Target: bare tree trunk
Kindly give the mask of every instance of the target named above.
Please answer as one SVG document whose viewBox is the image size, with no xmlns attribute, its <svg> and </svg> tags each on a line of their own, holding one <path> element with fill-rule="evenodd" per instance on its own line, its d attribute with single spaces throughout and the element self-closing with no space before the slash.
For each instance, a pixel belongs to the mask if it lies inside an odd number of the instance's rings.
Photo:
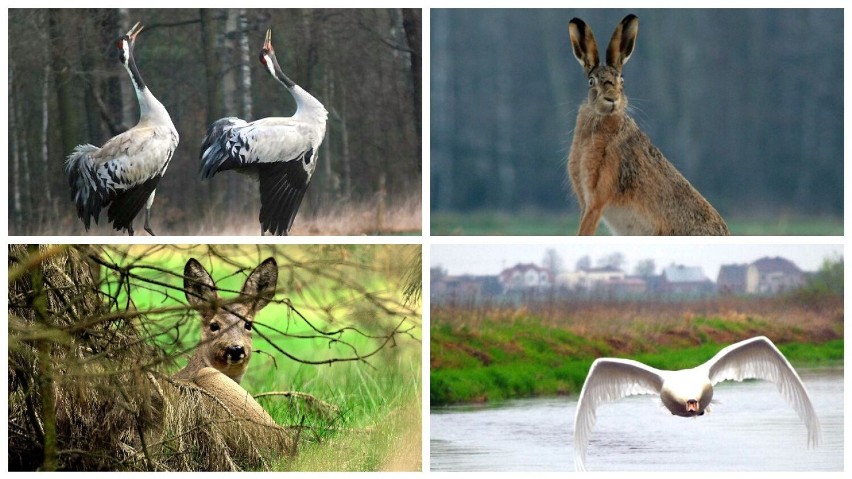
<svg viewBox="0 0 852 479">
<path fill-rule="evenodd" d="M 250 43 L 248 14 L 246 9 L 240 9 L 238 27 L 239 25 L 239 58 L 241 109 L 241 117 L 247 121 L 254 120 L 254 109 L 252 93 L 252 67 L 254 59 Z M 251 198 L 258 194 L 257 188 L 254 182 L 246 181 L 241 178 L 236 183 L 241 187 L 237 197 L 242 198 Z M 240 202 L 243 206 L 243 213 L 250 202 Z"/>
<path fill-rule="evenodd" d="M 226 14 L 225 29 L 223 35 L 222 48 L 217 51 L 218 55 L 224 60 L 224 64 L 222 68 L 222 92 L 224 104 L 224 110 L 227 115 L 234 115 L 238 114 L 237 96 L 238 78 L 241 68 L 234 68 L 235 64 L 239 61 L 237 54 L 239 50 L 239 36 L 237 31 L 239 26 L 238 11 L 234 9 L 228 9 Z"/>
<path fill-rule="evenodd" d="M 341 131 L 342 155 L 341 159 L 343 164 L 343 179 L 344 197 L 348 200 L 352 198 L 352 188 L 351 165 L 349 135 L 347 124 L 347 110 L 346 93 L 345 84 L 341 88 Z"/>
<path fill-rule="evenodd" d="M 421 146 L 422 138 L 421 132 L 422 124 L 422 115 L 421 111 L 422 99 L 422 52 L 421 47 L 422 43 L 421 26 L 421 9 L 402 9 L 403 25 L 405 32 L 408 46 L 411 51 L 410 56 L 410 62 L 413 104 L 414 121 L 418 139 L 418 151 L 422 150 Z M 417 160 L 416 164 L 418 171 L 422 171 L 422 161 Z"/>
<path fill-rule="evenodd" d="M 240 48 L 239 17 L 238 10 L 228 9 L 226 15 L 225 30 L 222 36 L 223 47 L 219 50 L 220 56 L 224 61 L 222 76 L 222 94 L 224 102 L 224 112 L 227 116 L 240 114 L 238 104 L 243 95 L 238 91 L 242 69 L 240 52 Z M 233 200 L 224 202 L 230 217 L 235 217 L 241 208 L 241 203 L 232 199 L 238 198 L 240 185 L 244 179 L 232 174 L 225 176 L 227 197 Z"/>
<path fill-rule="evenodd" d="M 57 103 L 59 115 L 58 123 L 63 151 L 68 154 L 74 149 L 80 137 L 78 130 L 79 121 L 71 90 L 72 86 L 72 77 L 70 67 L 65 59 L 66 51 L 62 47 L 63 30 L 60 24 L 63 12 L 51 9 L 48 14 L 48 21 L 51 40 L 50 44 L 52 69 L 54 74 L 54 83 L 57 96 Z"/>
<path fill-rule="evenodd" d="M 20 185 L 21 217 L 22 232 L 34 232 L 33 224 L 35 223 L 33 189 L 31 169 L 29 162 L 29 138 L 27 135 L 27 123 L 24 115 L 23 108 L 20 102 L 16 102 L 14 110 L 9 110 L 9 117 L 14 116 L 17 128 L 13 135 L 18 135 L 17 143 L 20 151 L 20 168 L 18 172 Z M 23 95 L 19 86 L 17 90 L 19 98 Z"/>
<path fill-rule="evenodd" d="M 55 394 L 53 379 L 53 360 L 51 356 L 51 345 L 48 339 L 40 339 L 35 342 L 38 354 L 37 377 L 38 390 L 41 402 L 41 418 L 43 433 L 43 461 L 40 471 L 56 471 L 58 464 L 58 451 L 57 444 Z M 48 327 L 47 308 L 47 297 L 45 292 L 41 266 L 39 265 L 32 270 L 33 300 L 33 308 L 37 321 L 44 327 Z M 39 255 L 38 245 L 28 245 L 28 251 L 31 256 Z"/>
<path fill-rule="evenodd" d="M 301 86 L 308 91 L 312 91 L 314 69 L 318 62 L 318 43 L 316 37 L 317 29 L 321 28 L 322 22 L 318 20 L 319 15 L 323 15 L 321 11 L 317 9 L 305 9 L 302 16 L 303 24 L 303 32 L 305 32 L 305 48 L 307 55 L 304 68 L 305 74 L 305 79 Z"/>
<path fill-rule="evenodd" d="M 122 72 L 114 79 L 119 86 L 121 98 L 121 118 L 122 124 L 126 126 L 135 124 L 139 117 L 136 106 L 138 102 L 136 98 L 134 89 L 131 83 Z M 116 36 L 125 33 L 124 28 L 128 29 L 132 26 L 128 9 L 126 8 L 119 8 L 117 12 L 118 14 Z"/>
<path fill-rule="evenodd" d="M 98 110 L 95 90 L 100 88 L 100 83 L 98 78 L 91 73 L 96 69 L 96 63 L 91 52 L 100 50 L 89 44 L 93 42 L 92 37 L 88 35 L 78 35 L 78 48 L 80 52 L 80 64 L 82 68 L 82 75 L 84 87 L 84 104 L 83 112 L 85 116 L 87 134 L 85 135 L 88 141 L 95 145 L 103 145 L 104 139 L 101 124 L 101 119 Z M 93 26 L 89 18 L 84 18 L 83 24 L 76 26 L 86 31 L 90 30 Z M 92 10 L 86 10 L 87 13 L 93 14 Z"/>
<path fill-rule="evenodd" d="M 238 39 L 239 45 L 240 78 L 242 98 L 242 117 L 248 121 L 253 118 L 252 84 L 251 69 L 251 59 L 248 30 L 248 19 L 245 9 L 240 9 L 238 25 L 239 31 Z"/>
<path fill-rule="evenodd" d="M 224 105 L 222 87 L 220 79 L 221 75 L 221 64 L 219 58 L 220 52 L 217 43 L 217 26 L 219 22 L 216 17 L 219 12 L 213 9 L 200 9 L 201 24 L 202 46 L 204 57 L 207 94 L 207 121 L 208 125 L 222 117 Z"/>
<path fill-rule="evenodd" d="M 123 69 L 118 68 L 116 63 L 110 62 L 105 75 L 97 75 L 97 89 L 92 90 L 96 97 L 101 118 L 105 123 L 107 137 L 111 137 L 126 131 L 132 119 L 125 118 L 125 103 L 121 81 L 125 79 Z M 95 27 L 98 33 L 97 42 L 98 48 L 94 51 L 99 51 L 105 46 L 114 44 L 117 37 L 122 34 L 120 25 L 121 9 L 108 9 L 99 12 L 94 16 L 97 20 Z M 96 68 L 100 69 L 102 65 L 100 60 Z M 132 102 L 133 98 L 127 97 L 128 101 Z M 128 95 L 133 94 L 129 90 Z"/>
<path fill-rule="evenodd" d="M 219 22 L 216 18 L 220 11 L 213 9 L 201 8 L 200 12 L 201 24 L 201 43 L 204 57 L 205 81 L 207 94 L 206 107 L 207 127 L 217 120 L 223 117 L 223 103 L 221 79 L 221 63 L 219 57 L 219 51 L 217 43 L 217 34 Z M 206 181 L 207 192 L 212 204 L 217 205 L 222 204 L 225 195 L 230 185 L 231 178 Z M 222 181 L 226 181 L 225 188 L 222 188 Z M 235 175 L 226 175 L 230 177 Z"/>
<path fill-rule="evenodd" d="M 50 64 L 44 64 L 44 75 L 42 85 L 42 123 L 40 143 L 41 144 L 43 164 L 43 173 L 41 176 L 45 186 L 44 190 L 44 205 L 42 211 L 48 215 L 54 215 L 54 209 L 51 182 L 53 178 L 49 157 L 49 98 Z M 40 220 L 40 224 L 45 224 L 46 216 L 42 214 Z"/>
<path fill-rule="evenodd" d="M 338 139 L 337 135 L 332 134 L 332 129 L 328 127 L 322 149 L 324 152 L 322 156 L 322 166 L 326 182 L 323 186 L 325 200 L 336 202 L 341 198 L 341 177 L 332 166 L 335 162 L 335 155 L 339 153 Z M 326 99 L 330 104 L 336 97 L 336 83 L 337 77 L 333 69 L 329 68 L 324 76 L 324 94 Z M 332 109 L 331 118 L 334 120 L 339 120 L 336 110 Z"/>
<path fill-rule="evenodd" d="M 16 107 L 15 82 L 14 75 L 15 69 L 14 65 L 10 61 L 9 68 L 9 98 L 8 102 L 9 114 L 9 139 L 12 158 L 12 169 L 10 177 L 12 196 L 12 206 L 14 222 L 14 229 L 9 233 L 14 234 L 21 234 L 20 229 L 22 225 L 22 209 L 20 179 L 20 145 L 18 144 L 16 114 L 15 116 Z"/>
</svg>

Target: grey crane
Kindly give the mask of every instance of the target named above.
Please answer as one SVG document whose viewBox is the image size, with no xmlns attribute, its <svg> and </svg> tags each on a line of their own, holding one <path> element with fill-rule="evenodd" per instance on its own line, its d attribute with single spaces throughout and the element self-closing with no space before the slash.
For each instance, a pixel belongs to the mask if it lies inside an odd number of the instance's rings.
<svg viewBox="0 0 852 479">
<path fill-rule="evenodd" d="M 127 71 L 135 89 L 140 108 L 140 120 L 134 127 L 110 139 L 100 149 L 90 144 L 78 145 L 66 161 L 65 170 L 79 217 L 88 232 L 91 219 L 98 223 L 101 208 L 107 208 L 108 219 L 116 230 L 126 230 L 129 235 L 135 234 L 131 223 L 145 205 L 145 231 L 154 236 L 150 223 L 150 211 L 157 187 L 167 168 L 179 141 L 179 136 L 166 109 L 154 96 L 146 86 L 137 68 L 133 55 L 135 40 L 143 28 L 138 21 L 126 34 L 119 38 L 116 45 L 120 60 Z"/>
<path fill-rule="evenodd" d="M 296 102 L 296 111 L 292 117 L 270 117 L 249 122 L 235 117 L 222 118 L 214 122 L 209 128 L 201 149 L 201 177 L 207 180 L 219 172 L 232 169 L 259 179 L 261 202 L 259 218 L 261 225 L 261 235 L 267 232 L 277 235 L 288 235 L 317 163 L 317 152 L 324 138 L 328 113 L 322 103 L 287 77 L 280 68 L 271 41 L 271 29 L 269 29 L 260 56 L 260 61 L 274 79 L 283 84 Z"/>
</svg>

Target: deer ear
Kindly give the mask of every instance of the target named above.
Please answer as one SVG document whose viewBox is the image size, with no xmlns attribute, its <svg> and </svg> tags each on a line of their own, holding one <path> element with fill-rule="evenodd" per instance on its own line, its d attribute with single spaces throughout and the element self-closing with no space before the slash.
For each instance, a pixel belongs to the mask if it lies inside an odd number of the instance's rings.
<svg viewBox="0 0 852 479">
<path fill-rule="evenodd" d="M 246 280 L 241 291 L 241 295 L 253 298 L 252 308 L 255 312 L 265 307 L 274 296 L 278 277 L 278 268 L 277 263 L 274 258 L 270 257 L 255 268 Z"/>
<path fill-rule="evenodd" d="M 196 259 L 192 258 L 185 264 L 184 277 L 184 288 L 186 297 L 190 305 L 197 309 L 201 309 L 209 306 L 211 302 L 215 302 L 218 298 L 215 282 L 205 268 Z"/>
</svg>

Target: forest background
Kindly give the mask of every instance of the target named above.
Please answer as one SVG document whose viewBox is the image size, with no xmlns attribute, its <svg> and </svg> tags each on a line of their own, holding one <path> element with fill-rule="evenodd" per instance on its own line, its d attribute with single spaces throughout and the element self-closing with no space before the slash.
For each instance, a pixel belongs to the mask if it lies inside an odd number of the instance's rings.
<svg viewBox="0 0 852 479">
<path fill-rule="evenodd" d="M 145 27 L 133 51 L 141 74 L 151 91 L 169 111 L 181 141 L 158 189 L 151 224 L 161 234 L 257 234 L 259 203 L 258 185 L 240 175 L 225 174 L 208 181 L 199 181 L 200 147 L 209 124 L 220 118 L 234 115 L 248 121 L 271 116 L 291 116 L 296 106 L 284 88 L 270 78 L 257 59 L 268 27 L 272 29 L 273 44 L 284 72 L 323 103 L 330 112 L 326 138 L 319 152 L 319 162 L 292 234 L 376 234 L 420 231 L 421 221 L 421 9 L 132 9 L 11 9 L 9 15 L 9 232 L 14 235 L 55 235 L 84 234 L 83 226 L 76 218 L 63 168 L 66 156 L 79 144 L 101 144 L 136 124 L 140 115 L 128 74 L 117 59 L 116 39 L 138 21 Z M 112 230 L 103 224 L 95 232 L 108 235 Z"/>
</svg>

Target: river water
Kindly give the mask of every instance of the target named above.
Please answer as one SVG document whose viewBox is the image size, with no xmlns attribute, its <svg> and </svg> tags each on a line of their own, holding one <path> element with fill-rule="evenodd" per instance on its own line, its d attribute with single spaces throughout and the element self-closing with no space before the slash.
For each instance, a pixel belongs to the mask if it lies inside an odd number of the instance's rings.
<svg viewBox="0 0 852 479">
<path fill-rule="evenodd" d="M 741 383 L 725 382 L 716 386 L 710 413 L 698 418 L 676 418 L 664 409 L 658 397 L 634 396 L 598 407 L 598 417 L 587 452 L 586 465 L 588 470 L 675 471 L 695 470 L 704 471 L 843 471 L 843 374 L 842 369 L 799 370 L 822 425 L 823 441 L 818 448 L 807 449 L 807 429 L 771 382 L 757 381 Z M 494 405 L 435 408 L 431 409 L 430 468 L 434 471 L 573 471 L 573 421 L 577 396 L 556 398 L 513 400 Z"/>
</svg>

